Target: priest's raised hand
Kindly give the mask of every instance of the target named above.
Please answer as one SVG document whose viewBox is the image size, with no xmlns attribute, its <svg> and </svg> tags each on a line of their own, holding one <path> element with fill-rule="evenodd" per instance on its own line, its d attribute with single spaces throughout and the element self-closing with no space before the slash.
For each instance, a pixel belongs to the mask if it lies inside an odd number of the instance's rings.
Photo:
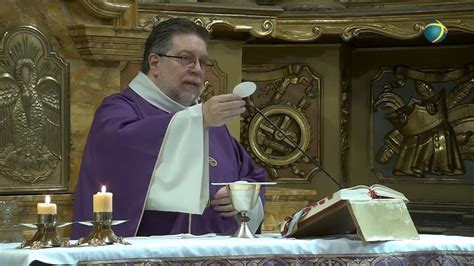
<svg viewBox="0 0 474 266">
<path fill-rule="evenodd" d="M 214 96 L 204 103 L 202 108 L 204 123 L 205 127 L 218 127 L 223 125 L 239 117 L 245 110 L 245 101 L 241 97 L 234 94 L 224 94 L 215 96 Z"/>
</svg>

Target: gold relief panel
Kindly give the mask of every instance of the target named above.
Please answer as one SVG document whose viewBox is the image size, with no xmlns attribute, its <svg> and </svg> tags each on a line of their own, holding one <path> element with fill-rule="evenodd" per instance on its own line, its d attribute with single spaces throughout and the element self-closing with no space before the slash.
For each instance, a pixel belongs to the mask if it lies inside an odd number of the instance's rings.
<svg viewBox="0 0 474 266">
<path fill-rule="evenodd" d="M 243 79 L 257 82 L 257 92 L 249 97 L 249 101 L 254 105 L 289 137 L 291 141 L 286 138 L 258 113 L 251 109 L 244 113 L 241 129 L 241 140 L 258 163 L 266 168 L 271 179 L 281 182 L 309 182 L 312 176 L 320 170 L 293 145 L 296 144 L 316 160 L 320 158 L 320 119 L 321 109 L 320 98 L 321 78 L 307 65 L 292 64 L 283 66 L 268 65 L 252 66 L 243 66 Z"/>
<path fill-rule="evenodd" d="M 373 118 L 373 169 L 379 178 L 397 180 L 411 180 L 417 178 L 423 182 L 436 182 L 441 180 L 455 182 L 473 182 L 474 162 L 474 141 L 472 137 L 474 130 L 474 108 L 472 92 L 474 88 L 474 65 L 467 65 L 463 67 L 444 69 L 416 69 L 405 66 L 381 69 L 377 76 L 371 82 L 374 112 Z"/>
<path fill-rule="evenodd" d="M 2 45 L 0 49 L 0 193 L 9 193 L 41 191 L 46 190 L 66 190 L 69 172 L 69 116 L 68 101 L 69 67 L 67 63 L 53 51 L 45 36 L 39 30 L 32 26 L 19 26 L 6 31 L 2 37 Z"/>
</svg>

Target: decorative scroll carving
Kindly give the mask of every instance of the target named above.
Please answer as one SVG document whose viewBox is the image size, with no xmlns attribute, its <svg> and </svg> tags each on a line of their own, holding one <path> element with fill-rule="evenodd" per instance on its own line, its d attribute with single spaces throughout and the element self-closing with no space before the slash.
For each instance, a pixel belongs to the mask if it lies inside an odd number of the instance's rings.
<svg viewBox="0 0 474 266">
<path fill-rule="evenodd" d="M 355 37 L 359 36 L 362 33 L 374 33 L 386 36 L 397 39 L 412 39 L 422 35 L 423 33 L 424 25 L 421 23 L 415 23 L 412 30 L 407 29 L 389 24 L 364 24 L 350 25 L 344 28 L 342 32 L 341 36 L 343 40 L 348 41 Z"/>
<path fill-rule="evenodd" d="M 192 20 L 197 24 L 203 27 L 208 31 L 211 32 L 218 28 L 221 29 L 229 29 L 236 32 L 249 32 L 253 36 L 258 37 L 262 37 L 269 36 L 273 32 L 274 28 L 274 22 L 270 19 L 264 19 L 260 21 L 243 21 L 240 19 L 233 20 L 230 18 L 206 17 L 193 17 Z M 144 28 L 150 30 L 156 25 L 160 22 L 170 18 L 173 16 L 159 16 L 152 16 L 140 19 L 139 26 Z"/>
<path fill-rule="evenodd" d="M 284 67 L 267 66 L 257 71 L 251 70 L 250 67 L 244 67 L 244 79 L 256 81 L 259 89 L 249 100 L 261 109 L 262 113 L 273 121 L 292 140 L 289 141 L 259 114 L 251 109 L 245 114 L 242 129 L 242 139 L 247 148 L 259 163 L 267 169 L 271 178 L 289 182 L 300 181 L 308 181 L 319 169 L 312 164 L 293 144 L 294 143 L 314 157 L 319 157 L 319 140 L 311 144 L 312 139 L 319 138 L 320 78 L 305 65 L 291 65 Z M 314 136 L 311 135 L 311 122 L 315 128 Z M 312 118 L 310 123 L 306 117 L 311 113 Z"/>
<path fill-rule="evenodd" d="M 333 12 L 337 12 L 330 19 L 321 17 L 318 13 L 319 7 L 310 11 L 292 11 L 279 5 L 262 7 L 256 6 L 217 4 L 198 5 L 191 3 L 181 3 L 145 2 L 135 3 L 131 1 L 122 2 L 117 0 L 82 0 L 82 4 L 96 16 L 114 19 L 113 27 L 101 25 L 72 25 L 70 32 L 74 39 L 82 58 L 96 60 L 140 61 L 141 47 L 152 27 L 161 21 L 174 17 L 185 17 L 203 26 L 210 32 L 220 33 L 247 41 L 249 37 L 278 39 L 293 42 L 306 42 L 318 40 L 322 37 L 332 37 L 339 36 L 344 41 L 349 41 L 355 38 L 371 38 L 375 35 L 404 40 L 417 38 L 423 34 L 424 25 L 430 20 L 426 18 L 426 13 L 420 13 L 419 8 L 407 9 L 407 13 L 401 13 L 396 7 L 390 7 L 383 11 L 378 8 L 371 5 L 366 11 L 351 10 L 351 6 L 324 10 L 325 3 L 321 7 L 330 17 Z M 443 22 L 449 29 L 450 33 L 455 32 L 474 33 L 474 22 L 467 4 L 460 4 L 446 3 L 443 8 L 443 12 L 447 14 Z M 400 6 L 414 6 L 407 3 Z M 460 9 L 466 10 L 460 13 Z"/>
<path fill-rule="evenodd" d="M 69 69 L 67 64 L 50 47 L 45 36 L 35 28 L 31 26 L 20 26 L 7 31 L 3 36 L 0 54 L 0 176 L 6 179 L 11 179 L 29 184 L 39 183 L 57 175 L 62 175 L 54 178 L 60 180 L 60 184 L 53 184 L 57 186 L 66 184 L 68 172 L 68 118 L 68 107 L 65 101 L 68 96 Z M 4 183 L 0 191 L 8 191 L 8 184 Z"/>
<path fill-rule="evenodd" d="M 112 19 L 115 26 L 129 26 L 134 25 L 135 14 L 136 10 L 131 10 L 135 8 L 135 1 L 131 0 L 127 1 L 127 0 L 81 0 L 82 5 L 89 11 L 93 14 L 98 17 Z M 124 17 L 128 14 L 129 18 Z"/>
<path fill-rule="evenodd" d="M 384 137 L 384 144 L 380 147 L 376 157 L 377 162 L 381 164 L 388 164 L 392 157 L 397 157 L 392 173 L 397 176 L 431 177 L 436 176 L 463 176 L 466 172 L 462 159 L 469 160 L 474 160 L 474 142 L 471 138 L 474 127 L 472 112 L 474 105 L 466 101 L 474 88 L 474 66 L 470 65 L 465 67 L 453 70 L 417 70 L 407 67 L 397 67 L 393 69 L 394 79 L 383 86 L 383 90 L 376 95 L 374 107 L 383 106 L 387 111 L 385 118 L 393 125 L 393 129 Z M 401 87 L 405 92 L 407 84 L 413 84 L 406 79 L 414 80 L 414 92 L 408 95 L 396 91 Z M 452 87 L 445 97 L 445 91 L 436 83 L 442 83 L 443 88 Z M 389 76 L 386 69 L 383 73 Z M 419 99 L 414 95 L 415 91 Z"/>
<path fill-rule="evenodd" d="M 260 25 L 259 24 L 255 25 L 249 25 L 239 24 L 235 22 L 231 22 L 231 21 L 227 19 L 205 18 L 194 18 L 195 23 L 205 28 L 211 33 L 215 28 L 222 27 L 226 27 L 231 29 L 237 32 L 249 32 L 253 36 L 257 37 L 261 37 L 268 36 L 273 31 L 274 27 L 273 22 L 267 19 L 262 21 Z"/>
<path fill-rule="evenodd" d="M 309 25 L 301 21 L 298 23 L 292 24 L 288 24 L 283 27 L 276 28 L 275 33 L 273 37 L 284 40 L 291 41 L 312 41 L 320 38 L 323 32 L 320 26 L 313 25 Z"/>
<path fill-rule="evenodd" d="M 312 41 L 318 39 L 324 35 L 340 35 L 344 41 L 348 41 L 356 37 L 360 37 L 361 33 L 370 33 L 397 39 L 414 39 L 422 35 L 426 21 L 424 23 L 417 17 L 418 22 L 414 22 L 412 17 L 393 21 L 385 19 L 384 23 L 377 23 L 377 19 L 371 18 L 359 22 L 357 20 L 349 19 L 349 14 L 343 19 L 335 19 L 330 21 L 322 19 L 304 18 L 289 19 L 284 17 L 272 17 L 244 18 L 240 17 L 220 15 L 211 16 L 202 12 L 202 15 L 194 13 L 190 14 L 184 13 L 180 14 L 162 14 L 155 16 L 150 16 L 140 19 L 140 27 L 149 28 L 160 20 L 167 17 L 186 16 L 211 31 L 215 28 L 237 32 L 248 32 L 255 37 L 266 37 L 270 35 L 274 38 L 288 41 L 301 42 Z M 474 32 L 473 20 L 467 19 L 452 21 L 448 19 L 443 21 L 450 30 L 461 31 L 469 33 Z"/>
<path fill-rule="evenodd" d="M 149 31 L 151 31 L 155 25 L 156 25 L 160 22 L 160 18 L 157 16 L 149 16 L 141 18 L 140 18 L 138 22 L 138 26 L 145 29 Z"/>
<path fill-rule="evenodd" d="M 456 20 L 452 22 L 447 22 L 445 23 L 450 30 L 456 29 L 456 30 L 464 32 L 473 34 L 474 32 L 474 23 L 473 21 L 465 20 Z"/>
</svg>

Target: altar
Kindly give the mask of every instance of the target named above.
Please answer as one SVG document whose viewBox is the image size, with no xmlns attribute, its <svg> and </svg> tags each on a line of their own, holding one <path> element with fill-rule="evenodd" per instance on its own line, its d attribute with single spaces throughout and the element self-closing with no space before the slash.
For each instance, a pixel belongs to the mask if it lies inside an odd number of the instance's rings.
<svg viewBox="0 0 474 266">
<path fill-rule="evenodd" d="M 140 237 L 126 238 L 130 245 L 112 245 L 97 247 L 88 246 L 48 248 L 36 250 L 26 249 L 17 249 L 18 243 L 12 243 L 0 244 L 0 265 L 39 265 L 43 264 L 106 265 L 209 265 L 364 265 L 474 265 L 474 237 L 421 234 L 419 240 L 389 241 L 379 242 L 364 242 L 358 239 L 356 235 L 341 235 L 312 239 L 290 239 L 282 238 L 276 234 L 264 234 L 255 239 L 242 239 L 212 234 L 201 236 L 183 235 Z"/>
</svg>

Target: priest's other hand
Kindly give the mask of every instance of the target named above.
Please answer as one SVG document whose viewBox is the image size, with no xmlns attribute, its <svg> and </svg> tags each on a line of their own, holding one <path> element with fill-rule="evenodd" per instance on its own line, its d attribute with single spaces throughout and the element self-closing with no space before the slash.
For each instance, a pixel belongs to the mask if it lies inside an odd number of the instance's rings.
<svg viewBox="0 0 474 266">
<path fill-rule="evenodd" d="M 223 125 L 239 117 L 241 113 L 245 112 L 245 101 L 241 97 L 234 94 L 224 94 L 211 97 L 209 100 L 204 103 L 202 109 L 204 121 L 204 125 L 208 127 L 218 127 Z"/>
<path fill-rule="evenodd" d="M 222 217 L 233 217 L 238 214 L 237 213 L 233 206 L 227 190 L 226 187 L 223 187 L 218 190 L 214 196 L 214 199 L 210 201 L 211 207 L 217 212 L 219 212 Z"/>
</svg>

